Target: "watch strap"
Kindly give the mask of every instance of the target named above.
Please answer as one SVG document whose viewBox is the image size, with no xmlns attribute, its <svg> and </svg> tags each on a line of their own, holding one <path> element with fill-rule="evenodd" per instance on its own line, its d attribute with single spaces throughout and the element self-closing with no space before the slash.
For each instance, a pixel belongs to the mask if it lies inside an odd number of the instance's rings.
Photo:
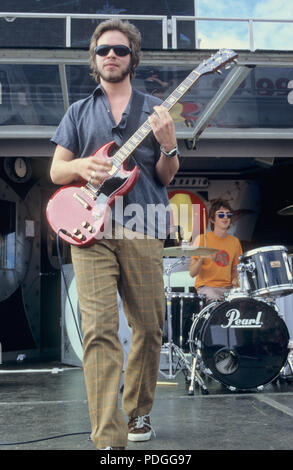
<svg viewBox="0 0 293 470">
<path fill-rule="evenodd" d="M 162 152 L 164 156 L 165 155 L 168 158 L 174 157 L 175 155 L 179 153 L 178 150 L 178 146 L 175 147 L 168 152 L 166 152 L 161 146 L 160 148 L 161 154 Z"/>
</svg>

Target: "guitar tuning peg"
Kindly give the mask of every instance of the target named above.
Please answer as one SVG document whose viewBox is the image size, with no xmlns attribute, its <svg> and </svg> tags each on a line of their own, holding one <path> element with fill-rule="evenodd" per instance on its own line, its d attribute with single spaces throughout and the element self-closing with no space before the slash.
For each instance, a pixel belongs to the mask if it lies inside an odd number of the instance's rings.
<svg viewBox="0 0 293 470">
<path fill-rule="evenodd" d="M 233 65 L 234 63 L 236 65 L 238 62 L 237 58 L 236 60 L 235 58 L 233 61 Z"/>
<path fill-rule="evenodd" d="M 220 70 L 215 71 L 220 75 L 222 74 L 222 71 Z"/>
</svg>

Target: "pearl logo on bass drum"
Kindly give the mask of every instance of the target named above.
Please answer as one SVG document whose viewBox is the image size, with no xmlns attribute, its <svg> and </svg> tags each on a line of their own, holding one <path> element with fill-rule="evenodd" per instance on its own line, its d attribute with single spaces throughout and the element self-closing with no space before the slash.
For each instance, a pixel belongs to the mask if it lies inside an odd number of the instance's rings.
<svg viewBox="0 0 293 470">
<path fill-rule="evenodd" d="M 229 300 L 208 304 L 194 319 L 189 336 L 189 342 L 191 353 L 197 360 L 196 366 L 208 376 L 220 382 L 231 389 L 245 390 L 260 387 L 272 382 L 279 375 L 287 360 L 288 354 L 289 331 L 284 321 L 279 315 L 278 311 L 270 304 L 250 297 L 246 294 L 241 296 L 231 293 Z"/>
<path fill-rule="evenodd" d="M 239 310 L 234 308 L 227 311 L 226 316 L 228 319 L 228 323 L 225 325 L 221 324 L 222 329 L 223 328 L 260 328 L 263 324 L 261 321 L 262 311 L 258 312 L 255 319 L 251 319 L 245 318 L 241 319 L 240 316 L 240 312 Z"/>
</svg>

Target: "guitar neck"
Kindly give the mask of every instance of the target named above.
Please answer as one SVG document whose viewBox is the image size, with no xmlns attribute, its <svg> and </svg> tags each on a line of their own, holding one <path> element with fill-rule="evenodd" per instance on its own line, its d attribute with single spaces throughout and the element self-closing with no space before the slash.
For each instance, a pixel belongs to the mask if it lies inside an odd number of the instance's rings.
<svg viewBox="0 0 293 470">
<path fill-rule="evenodd" d="M 144 123 L 133 135 L 115 154 L 113 158 L 114 158 L 116 164 L 120 165 L 128 159 L 131 154 L 142 142 L 149 134 L 152 129 L 147 119 Z M 199 78 L 202 75 L 195 70 L 193 70 L 185 79 L 169 96 L 162 104 L 166 109 L 170 110 L 184 95 L 194 84 Z"/>
</svg>

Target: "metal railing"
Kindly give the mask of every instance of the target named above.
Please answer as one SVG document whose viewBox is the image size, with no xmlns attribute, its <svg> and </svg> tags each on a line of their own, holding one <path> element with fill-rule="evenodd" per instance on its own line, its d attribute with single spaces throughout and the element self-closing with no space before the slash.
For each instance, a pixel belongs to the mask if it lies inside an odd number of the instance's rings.
<svg viewBox="0 0 293 470">
<path fill-rule="evenodd" d="M 65 42 L 64 46 L 68 48 L 72 47 L 72 20 L 103 20 L 113 18 L 127 19 L 131 21 L 135 20 L 142 21 L 161 22 L 162 34 L 162 49 L 168 49 L 168 38 L 171 37 L 171 49 L 178 49 L 178 34 L 177 36 L 178 22 L 194 22 L 194 35 L 196 48 L 200 50 L 200 40 L 198 36 L 198 22 L 232 22 L 247 23 L 248 29 L 248 47 L 250 51 L 255 51 L 255 41 L 254 37 L 255 29 L 255 24 L 262 23 L 266 23 L 273 24 L 277 23 L 284 24 L 293 24 L 293 19 L 237 18 L 230 17 L 230 18 L 223 17 L 223 18 L 191 16 L 183 16 L 175 15 L 170 18 L 164 15 L 135 15 L 113 14 L 93 14 L 39 13 L 0 12 L 0 18 L 4 18 L 9 23 L 14 22 L 16 18 L 37 19 L 59 19 L 65 21 Z"/>
<path fill-rule="evenodd" d="M 249 41 L 249 51 L 255 51 L 255 42 L 254 37 L 255 23 L 273 23 L 271 24 L 279 23 L 284 24 L 291 23 L 293 26 L 293 19 L 271 19 L 249 18 L 221 18 L 207 17 L 185 16 L 172 16 L 171 20 L 172 38 L 172 48 L 177 50 L 177 25 L 179 21 L 190 21 L 194 22 L 195 40 L 196 48 L 200 50 L 200 42 L 198 36 L 198 21 L 205 22 L 236 22 L 247 23 L 248 27 Z"/>
<path fill-rule="evenodd" d="M 111 18 L 115 18 L 139 21 L 144 20 L 157 22 L 162 21 L 162 49 L 168 49 L 168 34 L 167 30 L 168 26 L 168 21 L 167 16 L 161 15 L 138 15 L 104 14 L 88 14 L 42 13 L 28 13 L 0 12 L 0 18 L 4 18 L 8 23 L 11 22 L 18 18 L 35 19 L 59 19 L 65 21 L 65 47 L 70 48 L 72 44 L 71 30 L 72 20 L 105 20 Z"/>
</svg>

